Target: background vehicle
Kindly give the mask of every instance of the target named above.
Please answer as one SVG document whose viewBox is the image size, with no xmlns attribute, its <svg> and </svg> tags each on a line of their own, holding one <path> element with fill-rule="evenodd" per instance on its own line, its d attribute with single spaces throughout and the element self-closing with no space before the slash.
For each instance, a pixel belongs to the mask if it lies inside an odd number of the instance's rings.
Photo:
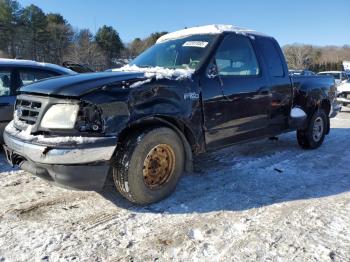
<svg viewBox="0 0 350 262">
<path fill-rule="evenodd" d="M 13 110 L 17 93 L 20 87 L 33 83 L 40 80 L 61 75 L 72 75 L 76 73 L 66 68 L 51 64 L 34 62 L 34 61 L 7 59 L 0 59 L 0 143 L 3 143 L 3 131 L 5 127 L 13 118 Z"/>
<path fill-rule="evenodd" d="M 348 75 L 343 71 L 325 71 L 323 72 L 319 72 L 318 75 L 329 75 L 334 77 L 335 81 L 336 84 L 338 85 L 347 81 L 348 79 L 349 81 Z"/>
<path fill-rule="evenodd" d="M 313 71 L 307 70 L 289 70 L 289 73 L 292 75 L 300 75 L 309 76 L 316 75 Z"/>
<path fill-rule="evenodd" d="M 71 70 L 78 73 L 90 73 L 95 72 L 95 71 L 86 65 L 82 65 L 71 61 L 65 61 L 62 65 L 62 66 Z"/>
<path fill-rule="evenodd" d="M 286 132 L 297 130 L 297 141 L 303 149 L 314 149 L 319 147 L 330 130 L 329 118 L 335 116 L 338 110 L 335 103 L 336 92 L 334 78 L 330 76 L 290 76 L 282 51 L 275 39 L 257 32 L 226 25 L 210 25 L 202 27 L 191 28 L 168 34 L 158 39 L 157 43 L 134 60 L 130 65 L 112 73 L 81 74 L 69 77 L 51 79 L 24 87 L 17 99 L 14 121 L 7 126 L 4 135 L 6 145 L 5 150 L 9 162 L 43 178 L 63 186 L 87 190 L 98 190 L 102 188 L 110 176 L 121 194 L 134 203 L 147 204 L 161 200 L 172 192 L 184 170 L 191 171 L 192 155 L 239 143 L 273 136 Z"/>
<path fill-rule="evenodd" d="M 346 106 L 350 105 L 350 79 L 348 80 L 343 82 L 337 86 L 337 92 L 338 96 L 337 101 L 344 106 Z"/>
<path fill-rule="evenodd" d="M 329 75 L 334 77 L 335 79 L 337 90 L 337 101 L 344 106 L 346 106 L 350 104 L 350 79 L 346 71 L 327 71 L 325 72 L 321 72 L 317 74 L 320 75 Z"/>
</svg>

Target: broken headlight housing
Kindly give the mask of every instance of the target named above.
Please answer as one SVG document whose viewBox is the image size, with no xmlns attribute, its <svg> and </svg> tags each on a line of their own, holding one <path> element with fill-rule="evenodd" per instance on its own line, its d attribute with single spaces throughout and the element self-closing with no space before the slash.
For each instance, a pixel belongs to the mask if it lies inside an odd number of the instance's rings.
<svg viewBox="0 0 350 262">
<path fill-rule="evenodd" d="M 79 104 L 55 104 L 50 107 L 45 114 L 41 120 L 40 127 L 44 129 L 57 130 L 71 130 L 75 129 L 81 132 L 89 132 L 98 133 L 102 132 L 103 126 L 101 115 L 101 110 L 96 106 L 84 102 Z"/>
<path fill-rule="evenodd" d="M 101 111 L 97 106 L 85 103 L 80 106 L 76 121 L 75 128 L 81 132 L 93 132 L 98 133 L 102 132 L 103 128 L 103 123 L 101 115 Z"/>
</svg>

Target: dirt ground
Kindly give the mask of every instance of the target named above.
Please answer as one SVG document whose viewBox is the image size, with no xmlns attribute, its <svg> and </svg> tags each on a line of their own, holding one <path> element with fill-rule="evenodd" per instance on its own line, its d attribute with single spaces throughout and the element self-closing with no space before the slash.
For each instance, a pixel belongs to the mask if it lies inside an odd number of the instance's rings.
<svg viewBox="0 0 350 262">
<path fill-rule="evenodd" d="M 11 261 L 223 261 L 350 261 L 350 109 L 332 119 L 332 129 L 323 146 L 317 150 L 306 151 L 299 148 L 294 133 L 282 135 L 278 141 L 264 140 L 232 147 L 201 156 L 196 161 L 196 170 L 194 174 L 184 176 L 174 194 L 162 202 L 146 207 L 138 207 L 129 203 L 110 188 L 101 193 L 72 191 L 55 187 L 23 171 L 13 170 L 5 162 L 4 155 L 0 152 L 0 262 Z"/>
</svg>

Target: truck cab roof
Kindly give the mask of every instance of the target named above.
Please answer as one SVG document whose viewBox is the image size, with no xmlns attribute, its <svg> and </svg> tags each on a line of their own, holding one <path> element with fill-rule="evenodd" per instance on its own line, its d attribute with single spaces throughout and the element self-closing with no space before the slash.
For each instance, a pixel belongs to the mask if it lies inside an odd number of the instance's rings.
<svg viewBox="0 0 350 262">
<path fill-rule="evenodd" d="M 214 25 L 209 25 L 193 27 L 177 31 L 164 35 L 157 40 L 157 43 L 161 43 L 166 42 L 166 41 L 175 39 L 182 38 L 193 35 L 199 35 L 214 34 L 212 35 L 220 34 L 226 32 L 232 32 L 240 34 L 248 34 L 253 35 L 268 36 L 264 34 L 254 30 L 243 28 L 232 25 L 216 24 L 212 24 Z"/>
</svg>

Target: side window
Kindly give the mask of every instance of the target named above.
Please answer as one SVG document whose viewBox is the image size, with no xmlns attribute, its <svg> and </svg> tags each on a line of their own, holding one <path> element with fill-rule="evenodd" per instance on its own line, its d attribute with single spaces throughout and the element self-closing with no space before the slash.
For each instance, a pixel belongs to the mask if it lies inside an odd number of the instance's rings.
<svg viewBox="0 0 350 262">
<path fill-rule="evenodd" d="M 265 38 L 261 38 L 257 41 L 259 41 L 259 46 L 261 47 L 264 58 L 268 67 L 269 72 L 271 76 L 276 77 L 283 77 L 284 75 L 284 71 L 282 61 L 278 50 L 275 44 L 271 39 Z"/>
<path fill-rule="evenodd" d="M 20 83 L 21 86 L 30 84 L 38 81 L 44 79 L 52 77 L 57 76 L 57 74 L 52 72 L 41 70 L 30 70 L 24 69 L 26 70 L 21 70 L 19 71 Z"/>
<path fill-rule="evenodd" d="M 7 70 L 0 70 L 0 96 L 7 96 L 11 94 L 11 71 Z"/>
<path fill-rule="evenodd" d="M 259 75 L 260 71 L 256 57 L 252 46 L 249 39 L 247 37 L 239 35 L 228 35 L 223 41 L 217 51 L 215 57 L 219 75 L 226 76 L 255 76 Z"/>
</svg>

